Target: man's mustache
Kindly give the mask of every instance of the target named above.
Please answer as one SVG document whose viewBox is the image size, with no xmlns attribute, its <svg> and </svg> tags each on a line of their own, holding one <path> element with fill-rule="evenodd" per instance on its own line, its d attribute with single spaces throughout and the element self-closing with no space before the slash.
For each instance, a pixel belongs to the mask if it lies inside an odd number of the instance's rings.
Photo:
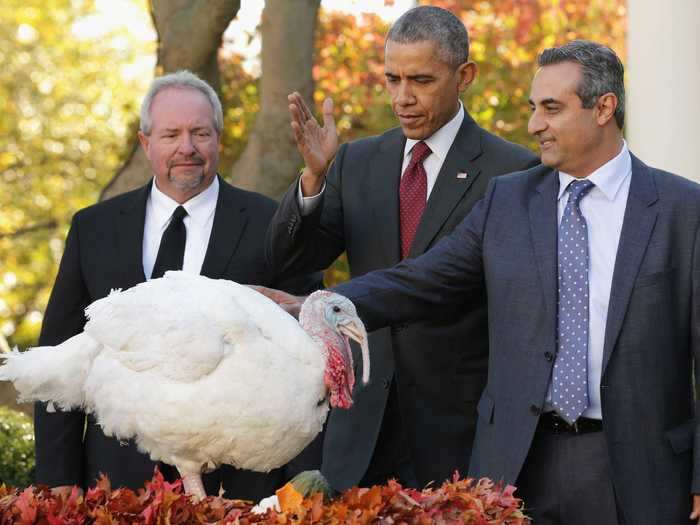
<svg viewBox="0 0 700 525">
<path fill-rule="evenodd" d="M 200 157 L 196 156 L 191 158 L 183 159 L 173 160 L 168 163 L 168 167 L 171 168 L 177 166 L 197 165 L 201 165 L 205 164 L 205 160 Z"/>
</svg>

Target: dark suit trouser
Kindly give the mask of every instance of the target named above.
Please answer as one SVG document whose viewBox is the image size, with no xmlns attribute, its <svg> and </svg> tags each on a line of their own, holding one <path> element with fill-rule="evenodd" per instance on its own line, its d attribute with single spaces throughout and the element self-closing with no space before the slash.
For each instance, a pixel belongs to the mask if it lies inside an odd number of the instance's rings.
<svg viewBox="0 0 700 525">
<path fill-rule="evenodd" d="M 532 518 L 534 525 L 625 525 L 618 517 L 614 491 L 610 473 L 609 458 L 605 437 L 602 431 L 579 434 L 557 434 L 538 428 L 523 469 L 518 479 L 516 495 L 524 500 L 526 514 Z"/>
<path fill-rule="evenodd" d="M 418 483 L 411 462 L 401 417 L 395 379 L 392 379 L 383 419 L 371 461 L 367 471 L 360 482 L 360 487 L 368 487 L 379 484 L 385 484 L 388 479 L 397 479 L 403 486 L 416 487 Z"/>
</svg>

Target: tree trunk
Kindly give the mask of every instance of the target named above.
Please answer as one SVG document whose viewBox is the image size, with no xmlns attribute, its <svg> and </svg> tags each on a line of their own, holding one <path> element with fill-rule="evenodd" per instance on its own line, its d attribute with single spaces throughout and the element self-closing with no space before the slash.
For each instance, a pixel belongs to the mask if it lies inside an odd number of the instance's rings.
<svg viewBox="0 0 700 525">
<path fill-rule="evenodd" d="M 187 69 L 197 74 L 211 85 L 220 94 L 220 78 L 217 57 L 223 33 L 240 8 L 240 0 L 151 0 L 151 14 L 158 37 L 158 46 L 156 76 L 183 69 Z M 145 155 L 139 146 L 136 137 L 133 137 L 131 153 L 122 167 L 102 191 L 100 201 L 143 185 L 152 175 Z"/>
<path fill-rule="evenodd" d="M 320 0 L 266 0 L 261 26 L 262 43 L 261 74 L 261 108 L 244 152 L 232 168 L 232 179 L 237 186 L 260 192 L 275 198 L 282 195 L 296 175 L 302 164 L 296 148 L 289 123 L 287 95 L 294 91 L 300 92 L 306 101 L 313 105 L 312 95 L 313 87 L 312 71 L 314 47 L 314 37 Z"/>
</svg>

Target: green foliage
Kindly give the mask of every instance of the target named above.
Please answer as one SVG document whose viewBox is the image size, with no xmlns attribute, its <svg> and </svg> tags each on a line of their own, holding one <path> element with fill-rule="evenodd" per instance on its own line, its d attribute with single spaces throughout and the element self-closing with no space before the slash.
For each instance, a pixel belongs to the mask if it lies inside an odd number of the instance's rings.
<svg viewBox="0 0 700 525">
<path fill-rule="evenodd" d="M 20 412 L 13 411 L 4 407 L 0 407 L 0 485 L 5 484 L 9 486 L 24 487 L 32 483 L 34 476 L 34 443 L 33 426 L 28 416 Z"/>
<path fill-rule="evenodd" d="M 14 345 L 26 346 L 35 343 L 43 312 L 63 248 L 63 241 L 71 215 L 80 208 L 95 202 L 100 190 L 115 172 L 125 154 L 128 119 L 136 115 L 140 86 L 121 77 L 121 69 L 133 60 L 136 45 L 127 34 L 109 34 L 94 38 L 80 37 L 76 28 L 93 10 L 92 2 L 76 0 L 6 0 L 0 13 L 0 61 L 4 70 L 0 82 L 0 136 L 4 137 L 0 157 L 0 329 Z"/>
</svg>

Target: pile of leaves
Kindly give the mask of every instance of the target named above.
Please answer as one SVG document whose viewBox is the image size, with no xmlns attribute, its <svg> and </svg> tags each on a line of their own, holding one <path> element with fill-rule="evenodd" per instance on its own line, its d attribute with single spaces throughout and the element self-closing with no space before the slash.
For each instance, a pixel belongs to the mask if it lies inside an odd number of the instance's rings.
<svg viewBox="0 0 700 525">
<path fill-rule="evenodd" d="M 168 483 L 157 471 L 153 479 L 136 493 L 128 489 L 111 489 L 108 478 L 103 478 L 83 497 L 76 488 L 68 496 L 54 495 L 49 489 L 32 487 L 21 490 L 0 486 L 0 525 L 19 524 L 61 525 L 84 524 L 112 525 L 141 524 L 147 525 L 222 524 L 353 524 L 441 524 L 460 523 L 476 525 L 522 525 L 530 523 L 521 511 L 521 501 L 513 496 L 514 486 L 501 487 L 486 479 L 477 481 L 455 477 L 438 488 L 428 488 L 422 491 L 404 488 L 398 483 L 391 481 L 386 485 L 369 488 L 352 488 L 326 504 L 320 493 L 307 498 L 296 499 L 281 512 L 271 509 L 262 514 L 252 513 L 252 502 L 210 497 L 196 503 L 185 494 L 180 481 Z"/>
</svg>

